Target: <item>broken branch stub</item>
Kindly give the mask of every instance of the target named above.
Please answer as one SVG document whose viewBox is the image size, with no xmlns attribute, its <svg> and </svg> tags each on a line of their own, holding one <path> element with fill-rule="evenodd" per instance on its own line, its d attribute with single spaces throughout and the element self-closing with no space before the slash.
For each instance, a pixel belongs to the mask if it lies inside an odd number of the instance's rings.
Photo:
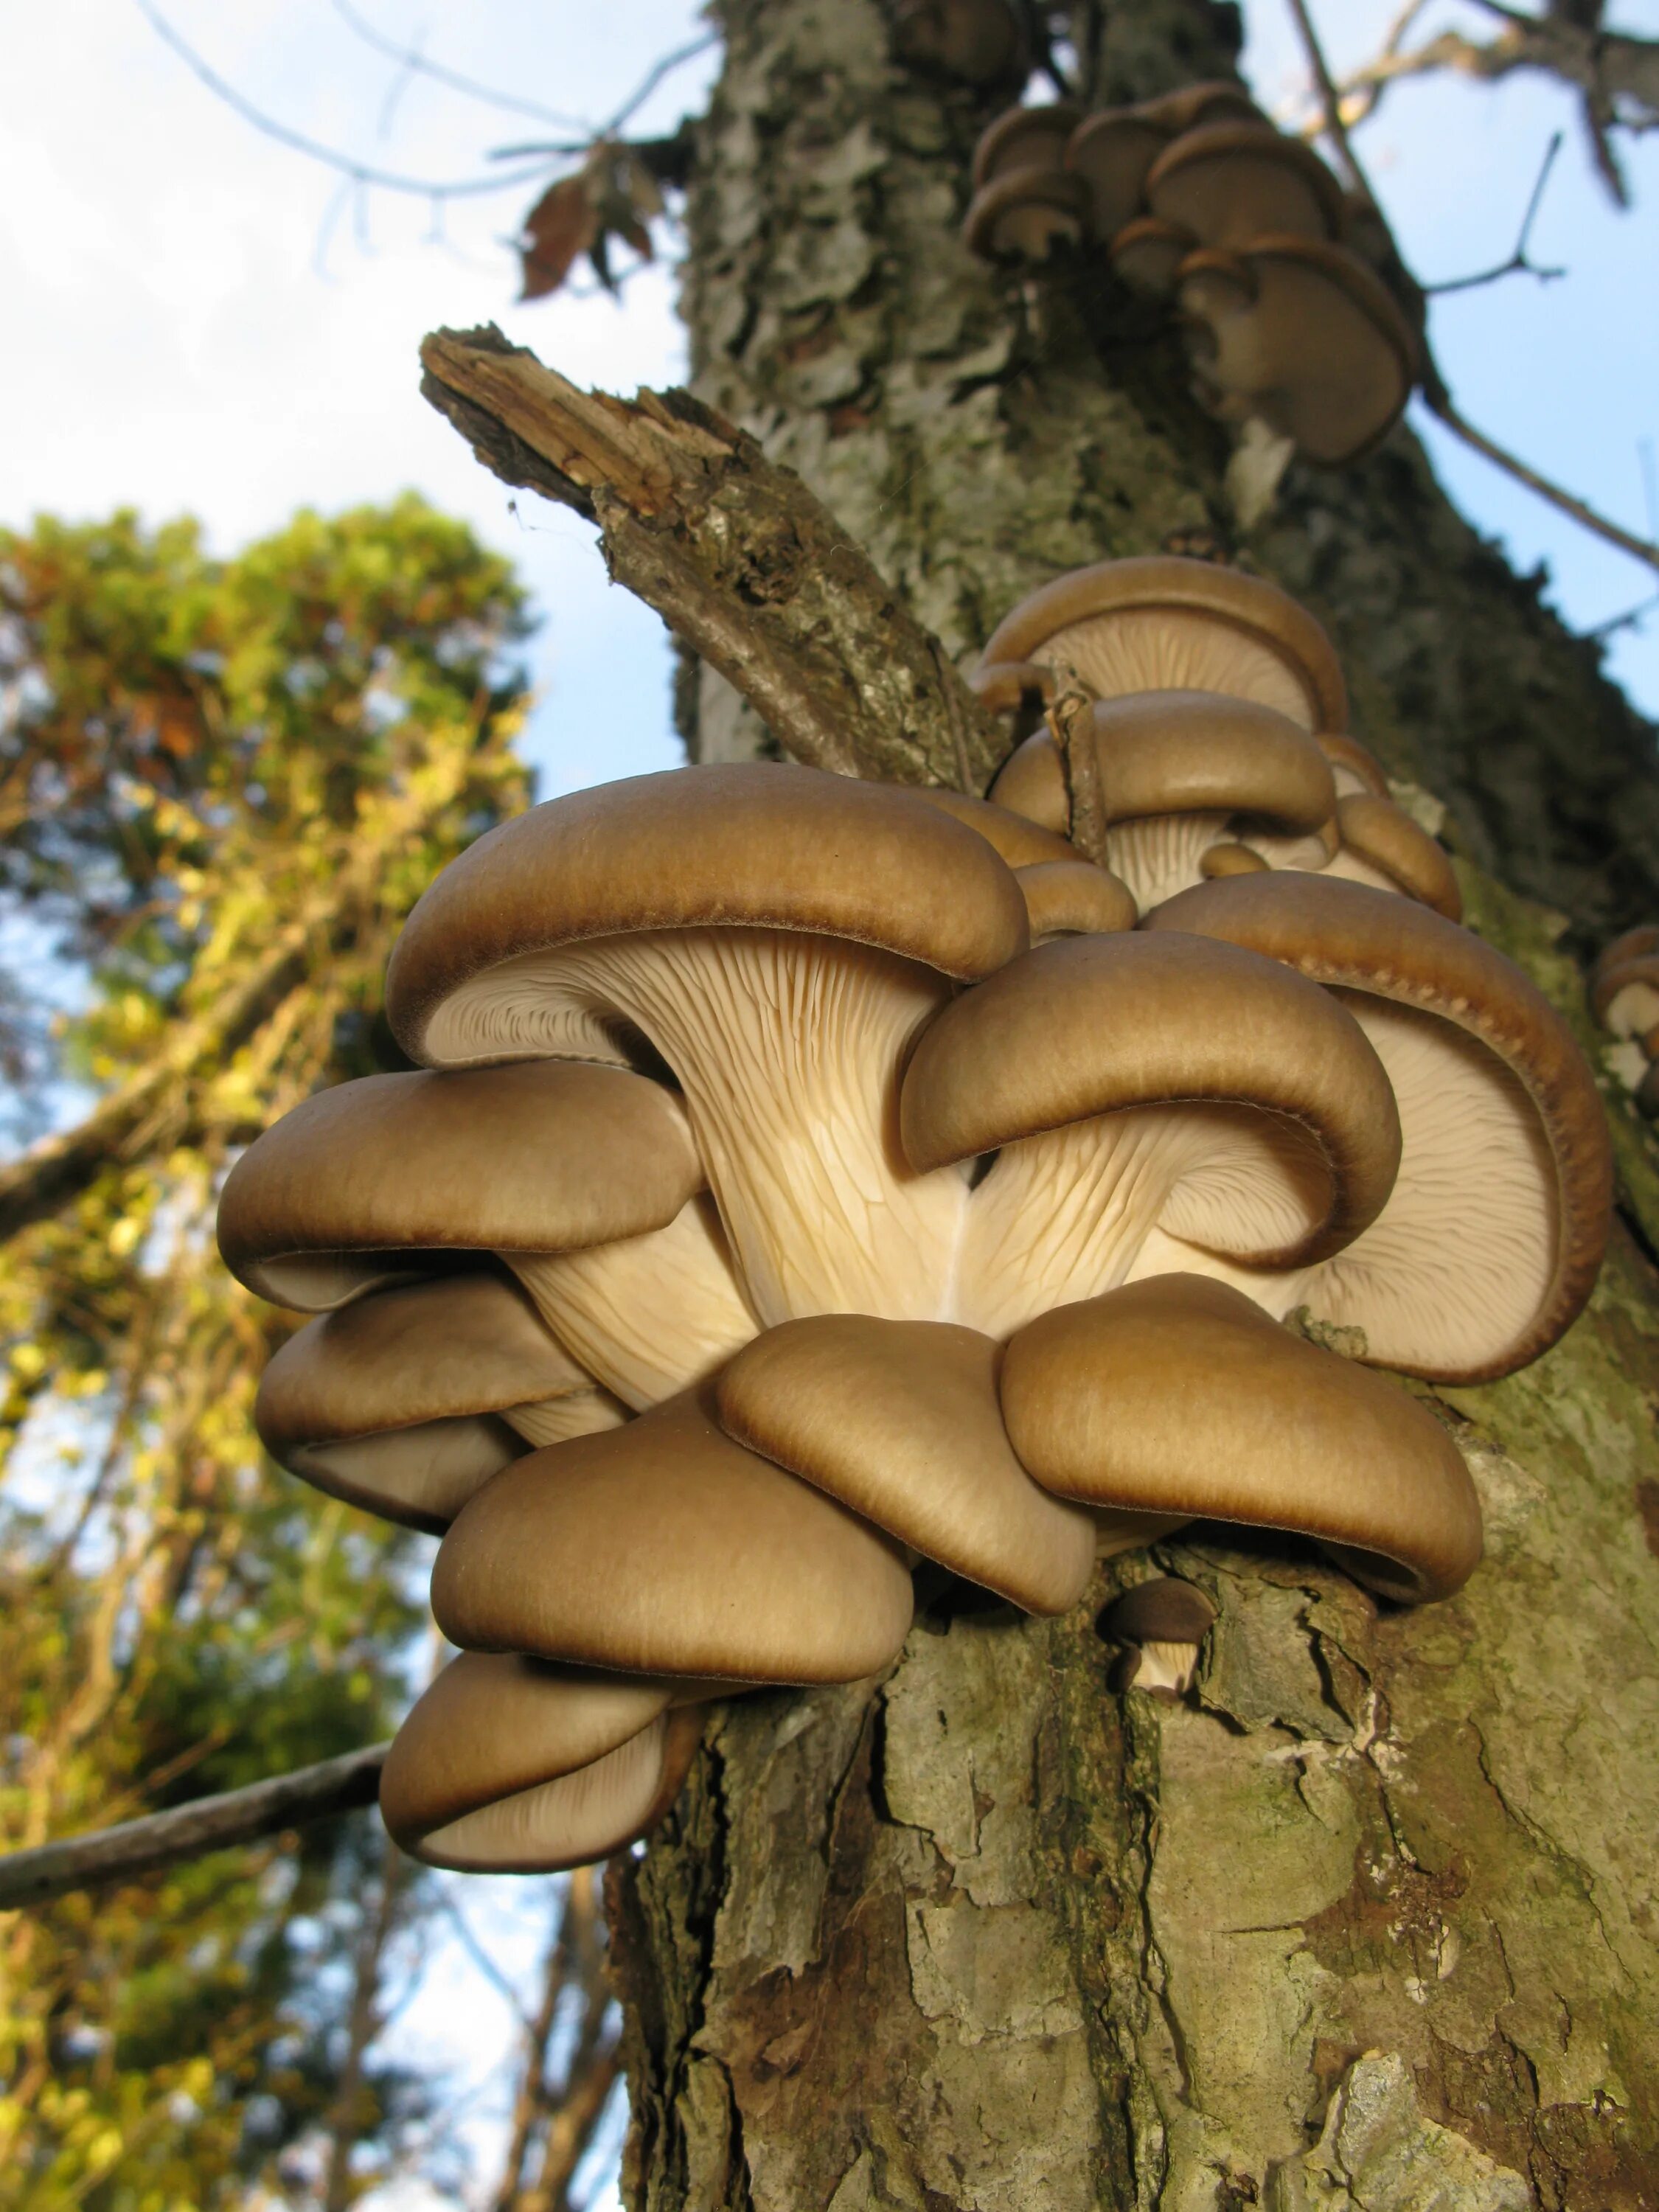
<svg viewBox="0 0 1659 2212">
<path fill-rule="evenodd" d="M 684 392 L 642 392 L 633 401 L 581 391 L 489 326 L 469 332 L 436 331 L 422 343 L 423 392 L 496 476 L 566 505 L 598 523 L 610 574 L 656 611 L 671 629 L 744 695 L 793 758 L 834 772 L 902 783 L 959 784 L 963 765 L 981 790 L 1005 749 L 997 729 L 931 636 L 799 477 L 768 460 L 757 441 Z"/>
</svg>

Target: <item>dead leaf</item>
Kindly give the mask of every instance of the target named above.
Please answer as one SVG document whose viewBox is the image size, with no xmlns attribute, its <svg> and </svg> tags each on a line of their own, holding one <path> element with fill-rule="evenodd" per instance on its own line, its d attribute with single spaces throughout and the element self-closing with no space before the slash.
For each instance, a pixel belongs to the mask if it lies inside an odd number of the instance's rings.
<svg viewBox="0 0 1659 2212">
<path fill-rule="evenodd" d="M 522 270 L 521 301 L 526 301 L 552 295 L 562 285 L 578 256 L 592 249 L 599 236 L 599 216 L 589 173 L 586 169 L 556 181 L 539 199 L 526 218 L 520 248 Z"/>
</svg>

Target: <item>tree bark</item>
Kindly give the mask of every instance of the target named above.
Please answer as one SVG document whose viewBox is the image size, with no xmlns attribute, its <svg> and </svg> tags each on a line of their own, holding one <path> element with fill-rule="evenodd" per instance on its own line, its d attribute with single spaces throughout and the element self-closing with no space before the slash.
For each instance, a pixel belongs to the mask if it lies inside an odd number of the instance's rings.
<svg viewBox="0 0 1659 2212">
<path fill-rule="evenodd" d="M 639 2212 L 1225 2212 L 1234 2207 L 1581 2212 L 1659 2205 L 1659 1472 L 1651 1416 L 1659 1384 L 1658 1184 L 1647 1139 L 1614 1107 L 1628 1212 L 1589 1313 L 1546 1359 L 1504 1384 L 1437 1393 L 1482 1491 L 1489 1558 L 1457 1601 L 1394 1613 L 1288 1540 L 1246 1545 L 1198 1528 L 1155 1556 L 1211 1593 L 1220 1612 L 1195 1697 L 1176 1707 L 1108 1690 L 1096 1613 L 1126 1568 L 1103 1569 L 1085 1605 L 1057 1623 L 936 1606 L 887 1680 L 838 1692 L 751 1696 L 724 1709 L 671 1824 L 642 1858 L 613 1865 L 610 1903 L 634 2108 L 624 2193 Z M 1340 475 L 1292 467 L 1269 514 L 1247 531 L 1228 499 L 1228 441 L 1190 404 L 1179 351 L 1101 283 L 1030 285 L 972 263 L 956 239 L 982 100 L 896 69 L 875 0 L 720 0 L 727 62 L 697 149 L 686 295 L 698 394 L 799 470 L 920 616 L 964 661 L 1017 597 L 1063 567 L 1160 548 L 1216 551 L 1274 576 L 1327 622 L 1346 660 L 1359 731 L 1395 771 L 1438 793 L 1464 859 L 1566 910 L 1587 939 L 1659 907 L 1659 807 L 1649 732 L 1539 602 L 1449 507 L 1409 434 Z M 1124 0 L 1075 12 L 1099 98 L 1136 96 L 1232 66 L 1232 12 L 1200 0 Z M 1582 1022 L 1582 989 L 1553 919 L 1464 866 L 1472 920 Z M 752 712 L 714 670 L 687 662 L 679 701 L 694 757 L 741 757 L 768 742 Z"/>
</svg>

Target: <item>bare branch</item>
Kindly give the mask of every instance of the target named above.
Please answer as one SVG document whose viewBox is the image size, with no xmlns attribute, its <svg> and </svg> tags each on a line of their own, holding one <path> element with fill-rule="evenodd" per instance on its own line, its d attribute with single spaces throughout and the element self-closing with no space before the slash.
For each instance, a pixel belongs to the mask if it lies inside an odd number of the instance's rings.
<svg viewBox="0 0 1659 2212">
<path fill-rule="evenodd" d="M 367 164 L 328 147 L 264 113 L 220 75 L 182 37 L 150 0 L 136 0 L 136 4 L 161 38 L 212 93 L 254 128 L 287 147 L 328 166 L 358 184 L 426 198 L 430 201 L 488 195 L 517 189 L 545 173 L 542 166 L 456 180 L 422 179 Z"/>
<path fill-rule="evenodd" d="M 439 331 L 423 343 L 424 394 L 466 436 L 482 461 L 506 482 L 535 489 L 598 522 L 611 575 L 656 610 L 672 630 L 743 693 L 789 753 L 809 764 L 901 782 L 957 784 L 961 775 L 952 718 L 957 717 L 969 777 L 982 789 L 1004 748 L 997 728 L 865 554 L 797 476 L 768 460 L 757 442 L 683 392 L 642 392 L 632 402 L 582 392 L 491 327 L 467 333 Z"/>
<path fill-rule="evenodd" d="M 380 1743 L 280 1776 L 104 1830 L 0 1856 L 0 1911 L 36 1905 L 64 1893 L 115 1881 L 128 1881 L 187 1859 L 279 1833 L 289 1828 L 373 1804 L 389 1743 Z"/>
<path fill-rule="evenodd" d="M 1425 284 L 1421 289 L 1431 297 L 1475 289 L 1498 281 L 1512 273 L 1527 273 L 1547 283 L 1566 275 L 1565 268 L 1536 264 L 1528 257 L 1530 235 L 1552 170 L 1564 141 L 1564 134 L 1558 131 L 1551 138 L 1526 209 L 1514 250 L 1505 261 L 1484 272 L 1462 278 Z"/>
<path fill-rule="evenodd" d="M 535 102 L 487 85 L 431 60 L 412 47 L 404 47 L 383 34 L 358 12 L 349 0 L 331 0 L 334 9 L 355 36 L 373 50 L 399 64 L 407 73 L 422 75 L 460 94 L 507 112 L 520 113 L 566 131 L 586 131 L 592 128 L 584 118 L 568 116 Z"/>
<path fill-rule="evenodd" d="M 595 135 L 601 138 L 615 137 L 666 77 L 690 61 L 708 51 L 718 43 L 717 34 L 709 32 L 690 40 L 660 58 L 647 72 L 642 82 Z"/>
<path fill-rule="evenodd" d="M 1431 412 L 1463 442 L 1588 530 L 1652 567 L 1659 569 L 1659 545 L 1625 530 L 1512 454 L 1468 421 L 1459 411 L 1425 334 L 1422 339 L 1422 384 L 1425 399 Z M 1340 99 L 1305 0 L 1290 0 L 1312 76 L 1320 93 L 1326 130 L 1342 160 L 1354 189 L 1362 195 L 1375 213 L 1402 269 L 1407 267 L 1379 200 L 1353 150 L 1341 111 Z"/>
</svg>

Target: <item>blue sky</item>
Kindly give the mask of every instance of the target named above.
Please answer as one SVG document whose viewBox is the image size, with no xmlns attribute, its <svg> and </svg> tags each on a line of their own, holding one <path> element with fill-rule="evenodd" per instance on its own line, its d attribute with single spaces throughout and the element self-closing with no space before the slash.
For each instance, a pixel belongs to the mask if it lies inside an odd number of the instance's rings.
<svg viewBox="0 0 1659 2212">
<path fill-rule="evenodd" d="M 672 763 L 666 643 L 656 618 L 607 584 L 588 529 L 564 511 L 510 498 L 418 396 L 416 346 L 427 328 L 493 319 L 578 381 L 625 390 L 684 373 L 671 270 L 647 270 L 617 306 L 599 296 L 515 307 L 515 263 L 506 242 L 530 192 L 452 204 L 439 240 L 427 202 L 378 191 L 356 202 L 328 173 L 257 134 L 196 82 L 131 0 L 65 0 L 10 15 L 0 110 L 0 286 L 13 338 L 1 364 L 0 523 L 22 524 L 37 507 L 82 517 L 132 503 L 153 518 L 192 509 L 222 550 L 277 526 L 302 501 L 330 509 L 416 486 L 514 557 L 544 619 L 530 653 L 539 701 L 529 738 L 544 795 Z M 1659 141 L 1626 150 L 1638 211 L 1617 216 L 1589 171 L 1571 100 L 1544 82 L 1517 80 L 1496 89 L 1460 82 L 1401 88 L 1359 140 L 1413 263 L 1425 278 L 1466 274 L 1507 254 L 1551 131 L 1568 134 L 1534 239 L 1535 254 L 1571 271 L 1550 288 L 1517 278 L 1436 307 L 1433 337 L 1464 410 L 1495 436 L 1628 526 L 1646 532 L 1638 445 L 1659 438 L 1659 284 L 1653 281 Z M 172 20 L 220 70 L 271 113 L 337 148 L 427 178 L 477 174 L 486 150 L 539 128 L 398 71 L 354 35 L 331 0 L 166 0 Z M 687 1 L 357 0 L 373 25 L 451 66 L 550 107 L 597 120 L 618 105 L 652 60 L 700 28 Z M 1525 568 L 1547 561 L 1554 600 L 1575 626 L 1590 627 L 1639 602 L 1659 579 L 1579 531 L 1430 428 L 1437 461 L 1464 510 Z M 511 2011 L 453 1941 L 438 1942 L 395 2033 L 405 2054 L 453 2069 L 464 2132 L 487 2157 L 500 2129 L 501 2057 L 514 2033 Z M 535 1893 L 495 1882 L 458 1890 L 480 1936 L 514 1974 L 531 1974 L 544 1929 Z M 1303 77 L 1285 0 L 1248 0 L 1252 81 L 1276 113 L 1296 108 Z M 1374 46 L 1395 0 L 1315 0 L 1339 64 Z M 1612 641 L 1611 665 L 1650 709 L 1659 713 L 1659 617 Z M 708 56 L 678 74 L 641 115 L 636 128 L 669 127 L 708 82 Z M 1462 0 L 1433 0 L 1419 28 L 1490 21 Z M 1622 0 L 1620 23 L 1659 36 L 1659 0 Z"/>
</svg>

